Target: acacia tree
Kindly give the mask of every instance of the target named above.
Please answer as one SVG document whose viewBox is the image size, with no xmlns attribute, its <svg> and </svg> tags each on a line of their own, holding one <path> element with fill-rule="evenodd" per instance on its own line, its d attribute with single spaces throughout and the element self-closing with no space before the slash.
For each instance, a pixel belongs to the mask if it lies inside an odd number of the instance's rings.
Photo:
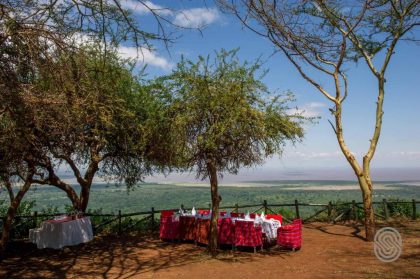
<svg viewBox="0 0 420 279">
<path fill-rule="evenodd" d="M 236 15 L 245 26 L 267 39 L 284 54 L 304 79 L 316 88 L 334 106 L 331 110 L 335 123 L 330 122 L 342 152 L 352 168 L 358 180 L 362 193 L 364 205 L 366 240 L 373 240 L 375 229 L 374 213 L 372 205 L 373 185 L 370 170 L 371 162 L 374 156 L 381 133 L 386 80 L 385 75 L 392 57 L 396 50 L 397 43 L 404 40 L 415 40 L 412 32 L 415 27 L 419 25 L 420 7 L 418 0 L 399 0 L 330 1 L 318 0 L 311 1 L 227 0 L 218 0 L 223 9 Z M 346 72 L 351 63 L 356 63 L 361 60 L 365 62 L 377 83 L 377 98 L 375 120 L 375 124 L 369 146 L 360 163 L 349 149 L 344 136 L 342 118 L 342 111 L 344 102 L 349 93 Z M 327 76 L 330 80 L 333 90 L 328 89 L 312 75 L 313 71 Z"/>
<path fill-rule="evenodd" d="M 5 187 L 9 196 L 10 204 L 2 230 L 1 248 L 5 248 L 14 216 L 25 194 L 32 184 L 46 184 L 56 186 L 67 194 L 76 210 L 85 211 L 88 205 L 90 190 L 94 177 L 99 176 L 108 179 L 124 181 L 128 187 L 132 186 L 159 165 L 162 147 L 154 148 L 155 144 L 162 144 L 162 139 L 155 139 L 158 130 L 155 125 L 153 115 L 159 107 L 158 99 L 149 94 L 150 89 L 141 85 L 139 81 L 115 54 L 103 56 L 94 47 L 87 47 L 77 52 L 69 54 L 60 54 L 54 63 L 50 62 L 37 68 L 37 74 L 33 76 L 20 76 L 27 80 L 30 90 L 16 93 L 14 102 L 10 103 L 7 110 L 0 117 L 0 186 Z M 79 195 L 71 184 L 61 179 L 58 170 L 64 164 L 69 165 L 81 189 Z"/>
<path fill-rule="evenodd" d="M 276 153 L 280 153 L 286 141 L 294 142 L 303 137 L 303 130 L 301 125 L 302 117 L 298 115 L 287 115 L 287 104 L 290 100 L 290 96 L 285 98 L 271 96 L 264 84 L 255 76 L 260 64 L 240 63 L 236 55 L 236 51 L 222 51 L 216 54 L 214 61 L 202 57 L 196 62 L 183 59 L 171 75 L 162 78 L 163 89 L 168 91 L 172 104 L 169 110 L 172 120 L 172 131 L 170 135 L 178 158 L 177 164 L 188 170 L 196 172 L 198 178 L 204 179 L 209 178 L 210 182 L 212 207 L 212 215 L 210 229 L 209 250 L 214 256 L 217 251 L 217 226 L 220 198 L 218 191 L 218 177 L 225 173 L 237 173 L 241 167 L 248 167 L 262 163 L 264 158 Z"/>
<path fill-rule="evenodd" d="M 9 194 L 10 204 L 6 223 L 3 227 L 2 248 L 7 240 L 8 232 L 16 210 L 25 193 L 33 183 L 54 185 L 65 191 L 76 209 L 85 210 L 87 206 L 91 183 L 98 172 L 104 176 L 125 179 L 131 186 L 152 167 L 149 160 L 144 161 L 145 156 L 160 154 L 160 150 L 148 141 L 158 125 L 148 129 L 137 125 L 145 119 L 148 106 L 154 99 L 141 93 L 145 91 L 131 75 L 121 61 L 116 62 L 112 49 L 124 41 L 142 49 L 151 47 L 151 42 L 162 41 L 166 44 L 171 41 L 161 22 L 171 23 L 148 1 L 137 0 L 138 4 L 149 10 L 155 18 L 158 27 L 156 32 L 148 32 L 141 28 L 130 10 L 125 8 L 123 0 L 71 0 L 67 1 L 21 0 L 10 0 L 0 2 L 0 123 L 2 127 L 0 135 L 0 162 L 2 181 L 0 186 L 4 186 Z M 69 164 L 82 188 L 79 196 L 72 187 L 58 178 L 57 167 L 64 162 Z M 82 59 L 79 40 L 100 41 L 100 53 L 93 59 Z M 12 184 L 24 183 L 15 196 Z M 97 78 L 117 79 L 98 84 Z M 105 86 L 108 91 L 98 94 Z M 117 94 L 110 94 L 111 90 L 116 90 Z M 96 133 L 104 127 L 103 133 Z M 87 170 L 82 174 L 87 163 Z"/>
<path fill-rule="evenodd" d="M 94 177 L 98 174 L 108 178 L 123 180 L 128 187 L 132 186 L 146 174 L 152 171 L 152 157 L 150 151 L 154 142 L 152 129 L 153 121 L 150 116 L 157 102 L 133 75 L 131 71 L 124 66 L 124 62 L 115 55 L 108 54 L 104 60 L 100 52 L 94 48 L 87 48 L 82 51 L 60 57 L 59 64 L 69 66 L 61 68 L 52 74 L 47 68 L 43 75 L 43 79 L 39 84 L 39 93 L 31 99 L 31 106 L 37 116 L 34 126 L 37 140 L 41 142 L 48 151 L 50 160 L 43 165 L 46 171 L 44 180 L 35 181 L 40 184 L 50 184 L 65 190 L 72 202 L 74 208 L 84 212 L 88 205 L 90 190 Z M 81 188 L 79 196 L 70 185 L 59 178 L 56 169 L 62 163 L 68 165 Z M 51 102 L 50 96 L 54 97 L 57 102 Z"/>
</svg>

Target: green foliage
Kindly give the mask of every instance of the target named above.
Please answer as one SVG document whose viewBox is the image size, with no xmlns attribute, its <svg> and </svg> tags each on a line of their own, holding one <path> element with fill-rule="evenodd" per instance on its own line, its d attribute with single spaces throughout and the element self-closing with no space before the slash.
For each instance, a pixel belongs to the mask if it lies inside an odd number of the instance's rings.
<svg viewBox="0 0 420 279">
<path fill-rule="evenodd" d="M 208 174 L 208 163 L 212 163 L 218 172 L 236 173 L 243 166 L 248 167 L 261 163 L 265 157 L 281 152 L 282 148 L 286 141 L 294 142 L 303 137 L 302 116 L 288 114 L 288 104 L 292 99 L 291 95 L 281 96 L 273 96 L 256 75 L 261 65 L 257 63 L 240 62 L 236 55 L 237 50 L 229 51 L 222 50 L 216 53 L 214 60 L 200 56 L 197 62 L 183 59 L 171 75 L 160 78 L 155 82 L 161 83 L 171 103 L 169 110 L 172 128 L 170 137 L 172 141 L 181 166 L 196 172 L 198 177 L 205 178 Z"/>
<path fill-rule="evenodd" d="M 412 203 L 406 201 L 401 199 L 395 198 L 389 198 L 391 199 L 387 199 L 387 206 L 386 206 L 388 213 L 390 217 L 401 217 L 405 216 L 407 217 L 411 217 L 413 213 L 413 210 Z M 385 214 L 384 210 L 384 206 L 381 205 L 379 208 L 378 213 L 384 216 Z M 399 203 L 394 203 L 397 202 Z"/>
<path fill-rule="evenodd" d="M 296 215 L 295 211 L 294 211 L 290 209 L 285 208 L 281 208 L 277 211 L 274 211 L 277 213 L 290 220 L 291 220 L 295 219 Z"/>
<path fill-rule="evenodd" d="M 11 232 L 10 233 L 11 238 L 22 238 L 27 237 L 29 229 L 33 228 L 35 224 L 32 217 L 19 217 L 14 219 L 13 219 Z M 32 201 L 22 201 L 16 212 L 16 216 L 32 216 L 36 203 L 33 199 Z M 0 216 L 2 217 L 6 216 L 7 211 L 9 207 L 9 203 L 4 200 L 0 200 Z M 3 220 L 0 220 L 1 224 L 0 229 L 2 228 L 3 224 Z"/>
<path fill-rule="evenodd" d="M 29 201 L 22 201 L 20 205 L 17 210 L 17 214 L 15 215 L 30 215 L 33 211 L 36 204 L 36 202 L 35 200 L 31 200 Z M 0 216 L 6 216 L 10 203 L 8 201 L 4 200 L 0 200 Z"/>
</svg>

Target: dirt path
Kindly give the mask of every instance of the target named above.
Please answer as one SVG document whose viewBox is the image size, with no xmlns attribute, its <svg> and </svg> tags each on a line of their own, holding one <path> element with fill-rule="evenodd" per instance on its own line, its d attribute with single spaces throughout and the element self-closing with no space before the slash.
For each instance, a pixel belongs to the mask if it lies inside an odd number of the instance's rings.
<svg viewBox="0 0 420 279">
<path fill-rule="evenodd" d="M 314 223 L 303 226 L 303 250 L 296 252 L 287 252 L 274 248 L 257 253 L 223 251 L 215 260 L 205 254 L 205 248 L 189 244 L 166 243 L 154 238 L 143 238 L 138 236 L 124 237 L 98 237 L 91 243 L 58 251 L 48 249 L 39 251 L 30 243 L 15 243 L 15 249 L 0 265 L 0 278 L 121 278 L 199 278 L 203 279 L 216 278 L 348 278 L 416 278 L 420 278 L 420 222 L 409 222 L 402 224 L 393 224 L 403 236 L 403 251 L 400 259 L 392 263 L 383 263 L 376 258 L 373 252 L 373 244 L 360 240 L 357 229 L 350 226 Z"/>
</svg>

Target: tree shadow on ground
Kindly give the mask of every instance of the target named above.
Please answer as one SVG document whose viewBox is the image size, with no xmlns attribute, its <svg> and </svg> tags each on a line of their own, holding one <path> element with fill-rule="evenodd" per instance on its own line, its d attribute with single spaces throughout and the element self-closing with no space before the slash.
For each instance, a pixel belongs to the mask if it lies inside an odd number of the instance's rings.
<svg viewBox="0 0 420 279">
<path fill-rule="evenodd" d="M 152 272 L 172 267 L 181 266 L 212 259 L 205 248 L 190 243 L 166 242 L 161 241 L 155 236 L 104 236 L 95 238 L 92 242 L 59 250 L 47 249 L 38 250 L 34 244 L 22 241 L 12 243 L 5 258 L 0 264 L 0 278 L 44 278 L 87 277 L 118 278 L 125 278 L 147 272 Z M 233 252 L 227 249 L 222 251 L 215 259 L 227 262 L 242 262 L 252 260 L 253 253 L 241 252 Z"/>
<path fill-rule="evenodd" d="M 253 248 L 247 249 L 242 248 L 237 251 L 232 251 L 230 247 L 224 247 L 216 258 L 211 257 L 204 246 L 197 246 L 192 243 L 166 242 L 161 241 L 156 234 L 152 235 L 96 236 L 94 240 L 88 243 L 59 250 L 47 249 L 38 250 L 35 245 L 24 241 L 14 242 L 9 248 L 6 257 L 0 264 L 0 278 L 83 278 L 87 277 L 118 278 L 126 278 L 147 273 L 153 273 L 174 267 L 185 266 L 190 264 L 208 261 L 213 261 L 223 263 L 250 263 L 272 258 L 277 262 L 286 264 L 290 262 L 296 261 L 302 264 L 302 259 L 311 259 L 314 252 L 324 251 L 319 247 L 332 242 L 338 244 L 329 248 L 332 261 L 327 263 L 338 270 L 346 270 L 343 266 L 349 264 L 335 260 L 341 257 L 355 259 L 362 258 L 372 261 L 377 262 L 369 243 L 362 241 L 350 241 L 361 237 L 363 225 L 345 224 L 310 223 L 304 225 L 302 250 L 294 252 L 282 249 L 276 246 L 266 248 L 261 252 L 254 253 Z M 415 268 L 420 256 L 420 246 L 417 241 L 420 230 L 420 223 L 406 224 L 396 224 L 392 224 L 404 233 L 404 239 L 410 247 L 409 253 L 403 252 L 401 256 L 401 263 L 396 262 L 395 267 L 400 268 L 402 273 L 405 277 L 417 273 Z M 379 272 L 384 272 L 384 267 L 378 267 Z M 413 265 L 413 270 L 407 270 L 407 264 L 409 268 Z M 378 227 L 384 226 L 390 224 L 379 224 Z"/>
<path fill-rule="evenodd" d="M 357 223 L 338 224 L 328 223 L 308 223 L 310 224 L 306 224 L 303 226 L 307 229 L 313 230 L 317 230 L 326 234 L 335 235 L 335 236 L 352 237 L 358 238 L 362 240 L 365 240 L 364 236 L 360 233 L 362 233 L 362 228 L 361 230 L 362 225 Z M 342 226 L 347 227 L 353 231 L 349 234 L 337 233 L 333 231 L 336 226 Z"/>
</svg>

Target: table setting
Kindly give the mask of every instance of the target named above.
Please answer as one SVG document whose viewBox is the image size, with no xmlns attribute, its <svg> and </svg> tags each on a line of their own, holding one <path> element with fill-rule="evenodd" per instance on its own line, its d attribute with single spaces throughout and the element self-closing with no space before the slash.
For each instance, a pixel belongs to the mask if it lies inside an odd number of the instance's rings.
<svg viewBox="0 0 420 279">
<path fill-rule="evenodd" d="M 56 249 L 60 249 L 66 246 L 71 246 L 90 241 L 93 239 L 93 234 L 92 225 L 89 217 L 84 217 L 77 214 L 73 215 L 65 215 L 57 216 L 53 219 L 44 221 L 39 228 L 29 230 L 29 239 L 32 243 L 36 244 L 39 249 L 49 248 Z"/>
<path fill-rule="evenodd" d="M 273 214 L 269 215 L 252 213 L 220 212 L 218 222 L 218 232 L 219 244 L 223 244 L 243 246 L 262 246 L 262 236 L 271 243 L 277 239 L 277 231 L 281 226 L 282 216 Z M 173 211 L 162 212 L 161 219 L 161 226 L 160 235 L 161 239 L 192 241 L 203 244 L 208 244 L 208 238 L 211 216 L 211 210 L 197 210 L 193 207 L 191 211 L 181 209 L 177 212 Z"/>
</svg>

